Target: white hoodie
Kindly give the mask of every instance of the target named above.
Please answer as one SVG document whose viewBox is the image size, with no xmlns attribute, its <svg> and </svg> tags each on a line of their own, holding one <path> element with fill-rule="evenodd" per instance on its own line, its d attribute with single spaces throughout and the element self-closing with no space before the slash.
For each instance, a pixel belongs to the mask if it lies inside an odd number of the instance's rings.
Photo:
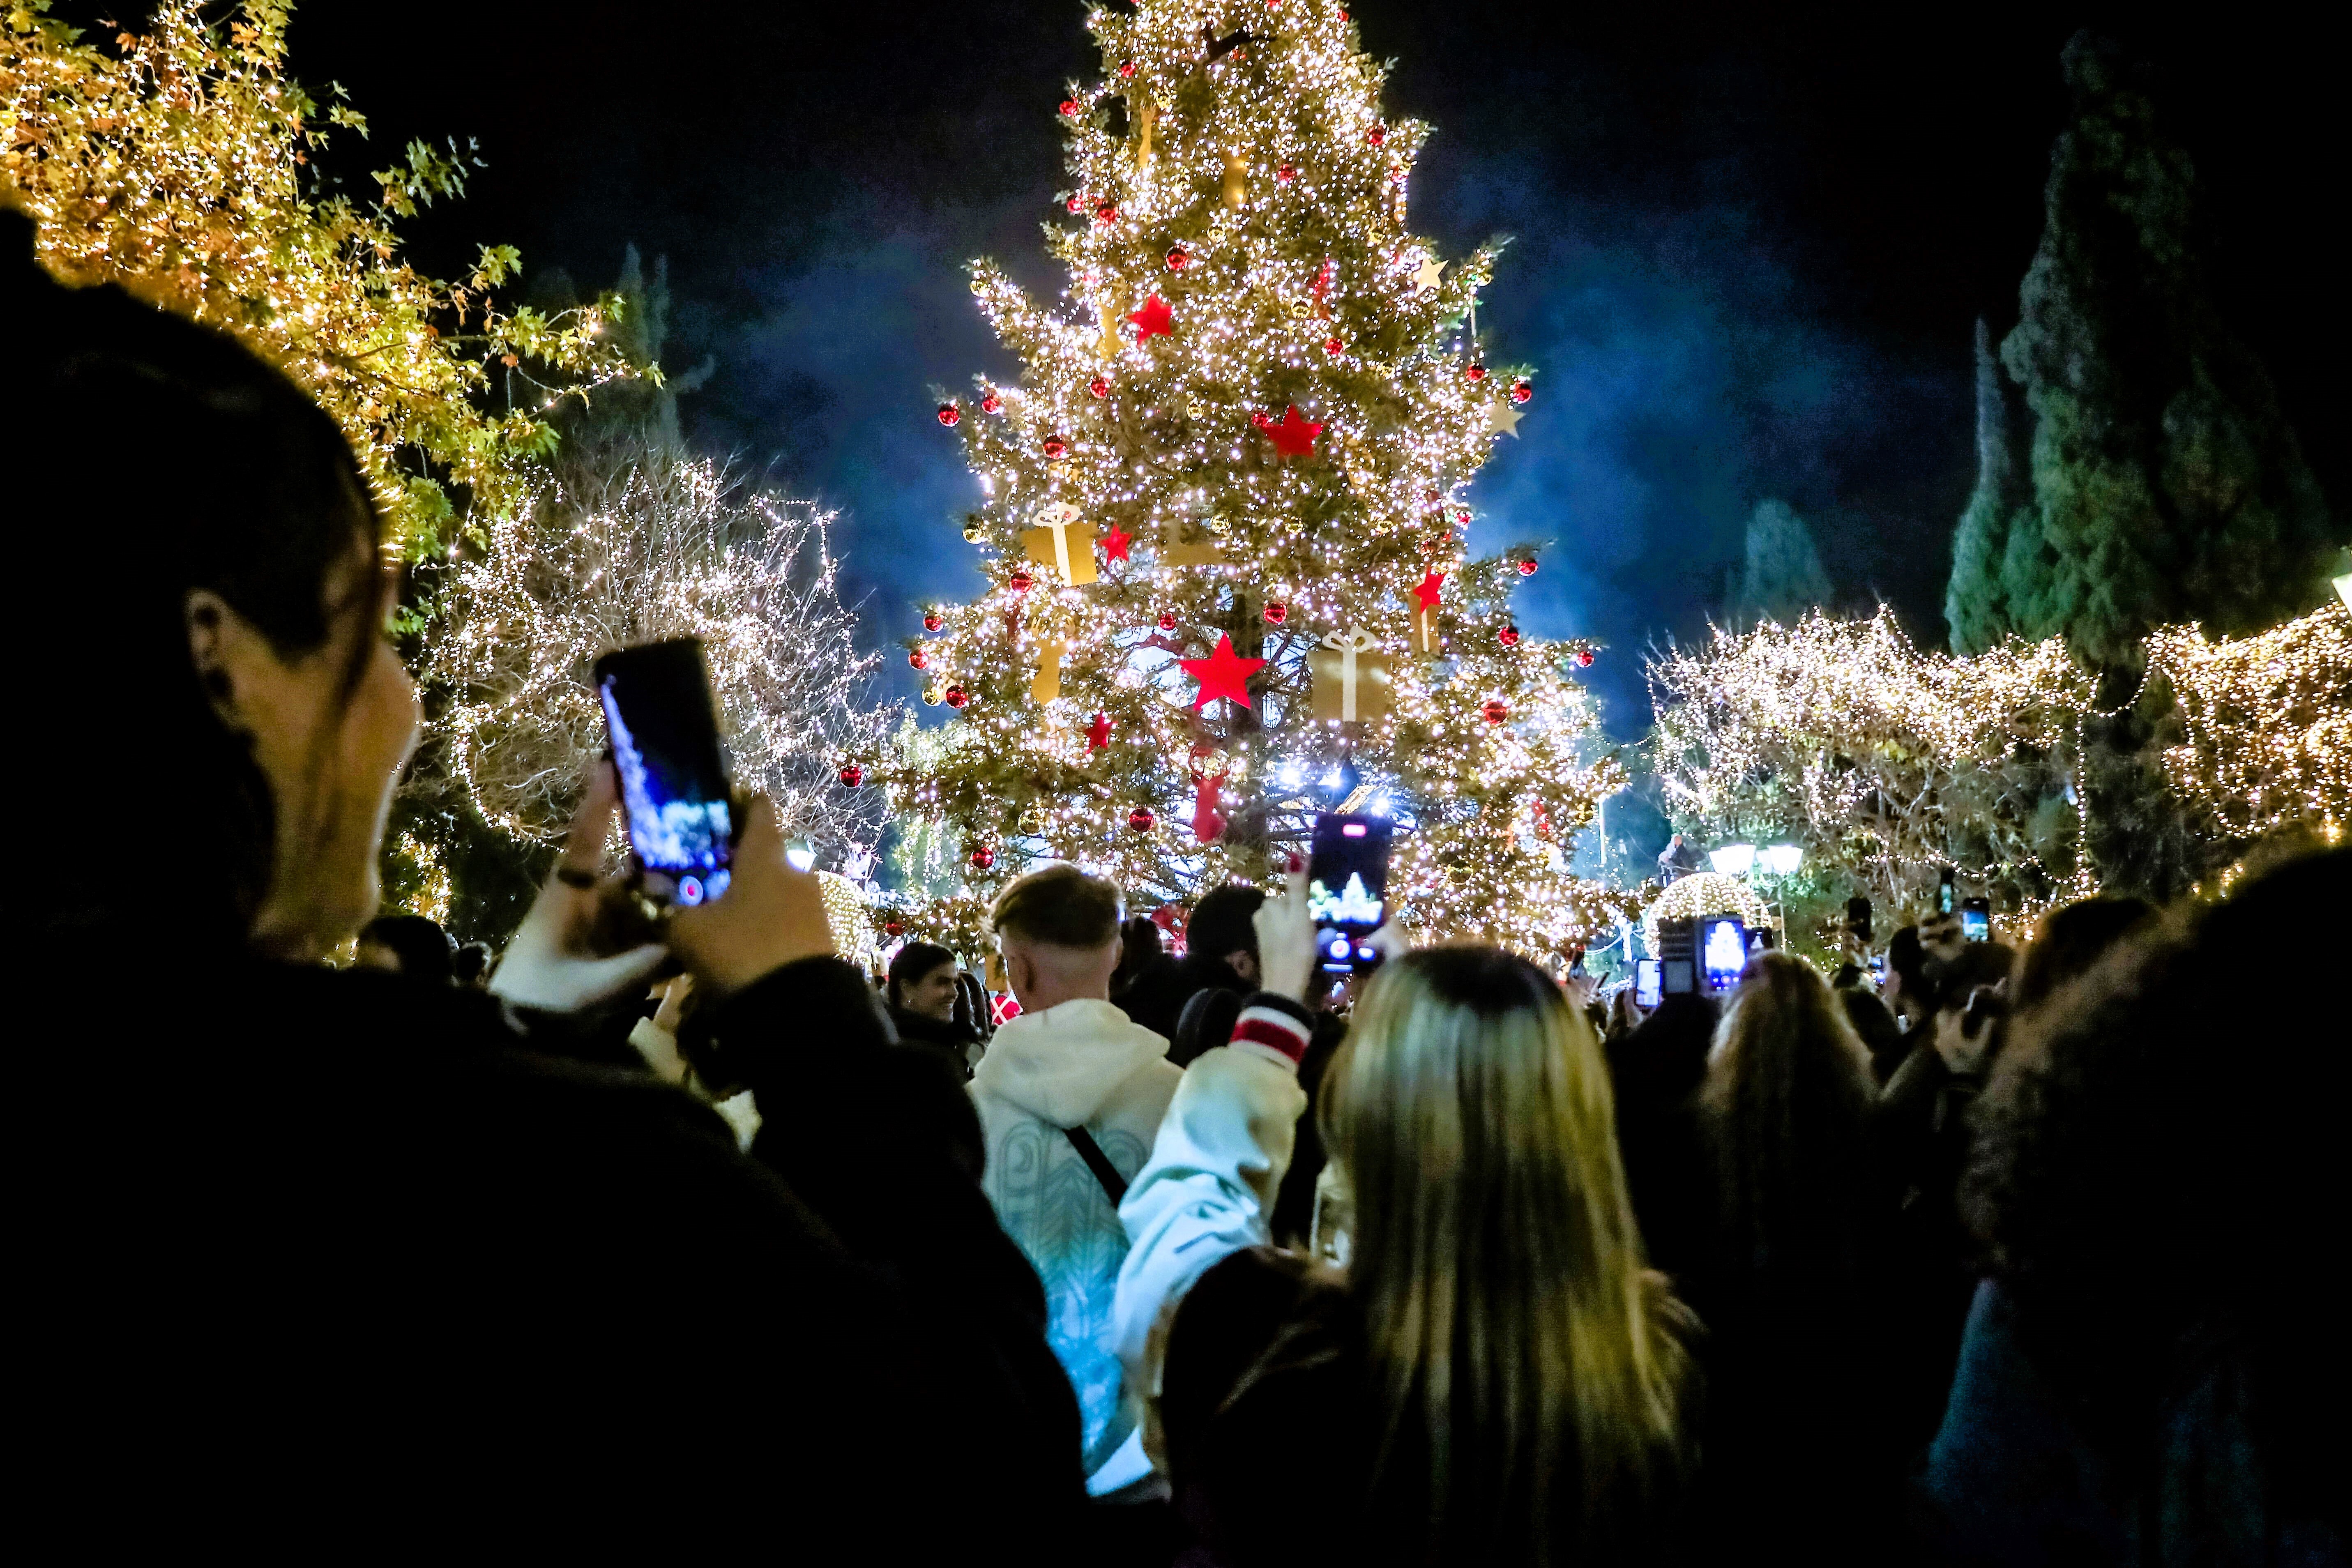
<svg viewBox="0 0 2352 1568">
<path fill-rule="evenodd" d="M 1131 1180 L 1144 1163 L 1183 1072 L 1165 1060 L 1169 1041 L 1130 1021 L 1107 1000 L 1079 999 L 1012 1019 L 994 1034 L 969 1087 L 982 1121 L 986 1152 L 984 1187 L 1003 1228 L 1034 1266 L 1048 1296 L 1048 1342 L 1070 1377 L 1081 1409 L 1089 1492 L 1100 1497 L 1144 1479 L 1150 1470 L 1140 1446 L 1139 1403 L 1128 1392 L 1111 1335 L 1113 1302 L 1129 1238 L 1116 1209 L 1063 1129 L 1083 1125 L 1120 1174 Z"/>
</svg>

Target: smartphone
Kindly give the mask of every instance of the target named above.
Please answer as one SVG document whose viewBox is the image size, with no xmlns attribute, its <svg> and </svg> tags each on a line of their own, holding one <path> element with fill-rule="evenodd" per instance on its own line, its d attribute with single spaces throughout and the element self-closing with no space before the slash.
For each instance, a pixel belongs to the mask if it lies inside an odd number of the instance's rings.
<svg viewBox="0 0 2352 1568">
<path fill-rule="evenodd" d="M 1873 908 L 1871 900 L 1866 897 L 1849 898 L 1846 906 L 1846 931 L 1857 942 L 1867 944 L 1873 938 Z"/>
<path fill-rule="evenodd" d="M 1982 942 L 1990 940 L 1990 906 L 1988 899 L 1973 898 L 1965 901 L 1960 910 L 1961 927 L 1965 940 L 1971 942 Z"/>
<path fill-rule="evenodd" d="M 1937 901 L 1937 913 L 1944 915 L 1955 913 L 1956 893 L 1956 869 L 1945 867 L 1940 873 Z"/>
<path fill-rule="evenodd" d="M 1641 1007 L 1654 1009 L 1660 1005 L 1663 998 L 1662 961 L 1654 958 L 1636 960 L 1634 1002 Z"/>
<path fill-rule="evenodd" d="M 1372 969 L 1381 962 L 1379 952 L 1365 939 L 1386 921 L 1386 891 L 1393 823 L 1385 816 L 1322 812 L 1313 823 L 1307 873 L 1308 907 L 1316 921 L 1318 961 L 1324 971 L 1336 973 Z"/>
<path fill-rule="evenodd" d="M 1661 994 L 1691 994 L 1699 989 L 1697 921 L 1690 918 L 1662 919 L 1657 922 L 1659 967 Z"/>
<path fill-rule="evenodd" d="M 1886 975 L 1886 960 L 1884 953 L 1871 955 L 1868 961 L 1867 967 L 1874 984 L 1883 985 Z"/>
<path fill-rule="evenodd" d="M 1719 915 L 1706 918 L 1700 922 L 1700 961 L 1708 991 L 1726 992 L 1734 987 L 1750 958 L 1745 923 L 1736 915 Z"/>
<path fill-rule="evenodd" d="M 716 710 L 700 640 L 682 638 L 620 650 L 598 658 L 592 672 L 606 721 L 632 847 L 648 896 L 664 902 L 690 907 L 721 896 L 728 886 L 736 824 L 719 739 Z"/>
</svg>

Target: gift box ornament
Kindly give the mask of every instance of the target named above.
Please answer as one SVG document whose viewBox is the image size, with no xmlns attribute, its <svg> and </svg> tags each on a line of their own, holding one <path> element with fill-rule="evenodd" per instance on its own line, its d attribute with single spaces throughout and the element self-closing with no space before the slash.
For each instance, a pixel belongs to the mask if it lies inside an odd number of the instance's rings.
<svg viewBox="0 0 2352 1568">
<path fill-rule="evenodd" d="M 1389 656 L 1379 650 L 1378 639 L 1360 627 L 1329 633 L 1307 655 L 1312 681 L 1313 717 L 1318 721 L 1350 722 L 1378 720 L 1390 712 L 1393 689 Z"/>
<path fill-rule="evenodd" d="M 1204 529 L 1191 540 L 1181 538 L 1179 524 L 1167 524 L 1160 552 L 1160 562 L 1164 564 L 1177 566 L 1202 566 L 1219 564 L 1223 558 L 1217 540 Z"/>
<path fill-rule="evenodd" d="M 1044 526 L 1024 530 L 1021 536 L 1027 559 L 1054 569 L 1066 584 L 1080 585 L 1097 581 L 1094 527 L 1081 521 L 1076 508 L 1057 501 L 1043 512 Z"/>
</svg>

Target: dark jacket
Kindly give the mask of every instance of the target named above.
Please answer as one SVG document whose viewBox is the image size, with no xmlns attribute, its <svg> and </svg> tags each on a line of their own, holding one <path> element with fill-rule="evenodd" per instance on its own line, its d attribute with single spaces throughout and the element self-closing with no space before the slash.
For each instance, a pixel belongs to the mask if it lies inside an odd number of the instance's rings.
<svg viewBox="0 0 2352 1568">
<path fill-rule="evenodd" d="M 1132 1022 L 1173 1040 L 1184 1005 L 1197 992 L 1213 986 L 1244 997 L 1252 989 L 1221 956 L 1189 952 L 1182 959 L 1162 956 L 1150 962 L 1115 1002 Z"/>
<path fill-rule="evenodd" d="M 762 1105 L 769 1164 L 742 1158 L 725 1122 L 680 1090 L 536 1052 L 489 996 L 370 973 L 229 961 L 116 987 L 73 1044 L 18 1070 L 20 1207 L 12 1243 L 20 1352 L 11 1378 L 15 1419 L 39 1435 L 32 1493 L 79 1518 L 105 1492 L 112 1532 L 315 1541 L 318 1520 L 386 1536 L 616 1543 L 658 1531 L 667 1542 L 805 1541 L 827 1527 L 856 1528 L 862 1557 L 938 1562 L 972 1529 L 1045 1531 L 1078 1486 L 1076 1413 L 1037 1331 L 1043 1299 L 940 1132 L 919 1137 L 894 1115 L 889 1160 L 860 1150 L 858 1187 L 801 1168 L 846 1157 L 870 1123 L 838 1112 L 915 1091 L 856 972 L 830 960 L 789 966 L 715 1011 L 726 1035 L 801 1053 L 798 1092 Z M 912 1412 L 961 1463 L 937 1467 L 909 1509 L 903 1468 Z M 953 1335 L 937 1322 L 939 1258 L 963 1261 Z M 940 1075 L 926 1093 L 962 1100 Z"/>
<path fill-rule="evenodd" d="M 1668 996 L 1643 1023 L 1607 1047 L 1605 1055 L 1612 1079 L 1618 1138 L 1630 1198 L 1642 1231 L 1647 1262 L 1682 1284 L 1712 1245 L 1714 1194 L 1695 1100 L 1705 1075 L 1718 1014 L 1713 998 L 1696 993 Z"/>
<path fill-rule="evenodd" d="M 982 1045 L 982 1037 L 974 1026 L 953 1020 L 941 1020 L 893 1006 L 887 1010 L 892 1026 L 900 1042 L 934 1048 L 951 1063 L 962 1080 L 968 1081 L 976 1062 L 973 1048 Z"/>
<path fill-rule="evenodd" d="M 1404 1432 L 1376 1489 L 1372 1481 L 1380 1429 L 1361 1313 L 1337 1274 L 1293 1253 L 1260 1247 L 1234 1254 L 1208 1270 L 1186 1295 L 1169 1333 L 1160 1410 L 1176 1506 L 1198 1543 L 1185 1563 L 1235 1568 L 1309 1563 L 1403 1564 L 1417 1563 L 1428 1509 L 1417 1481 L 1430 1473 L 1426 1442 Z M 1563 1544 L 1556 1559 L 1603 1565 L 1674 1561 L 1679 1534 L 1671 1523 L 1678 1499 L 1660 1496 L 1640 1502 L 1628 1498 L 1618 1528 L 1580 1553 Z M 1520 1562 L 1526 1553 L 1499 1544 L 1471 1561 Z"/>
</svg>

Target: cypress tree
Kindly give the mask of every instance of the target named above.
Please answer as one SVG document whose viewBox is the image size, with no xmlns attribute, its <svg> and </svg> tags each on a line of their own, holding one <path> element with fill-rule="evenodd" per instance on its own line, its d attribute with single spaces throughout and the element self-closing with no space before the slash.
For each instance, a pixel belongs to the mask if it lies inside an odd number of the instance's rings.
<svg viewBox="0 0 2352 1568">
<path fill-rule="evenodd" d="M 2031 465 L 2032 500 L 1999 530 L 1980 520 L 1958 550 L 1948 610 L 1958 643 L 1973 647 L 2001 618 L 2027 637 L 2064 634 L 2080 656 L 2110 667 L 2137 665 L 2138 639 L 2155 624 L 2196 619 L 2216 632 L 2251 632 L 2320 603 L 2332 544 L 2329 513 L 2263 367 L 2223 323 L 2202 277 L 2189 157 L 2159 131 L 2151 100 L 2112 46 L 2083 33 L 2070 42 L 2062 57 L 2074 100 L 2073 121 L 2054 145 L 2041 245 L 2021 289 L 2021 320 L 2000 352 L 2035 420 Z M 2001 561 L 1998 593 L 1984 589 L 1995 533 Z"/>
<path fill-rule="evenodd" d="M 1741 627 L 1767 619 L 1786 624 L 1801 617 L 1808 610 L 1826 605 L 1833 592 L 1809 527 L 1784 500 L 1766 500 L 1756 507 L 1746 531 L 1744 564 L 1732 593 L 1728 619 Z"/>
<path fill-rule="evenodd" d="M 1979 653 L 2015 629 L 2004 581 L 2011 539 L 2019 540 L 2021 554 L 2030 560 L 2040 549 L 2039 518 L 2032 510 L 2031 491 L 2012 451 L 2013 389 L 2002 373 L 1986 321 L 1979 316 L 1975 325 L 1976 410 L 1979 469 L 1976 486 L 1955 534 L 1953 564 L 1945 610 L 1954 651 L 1964 654 Z"/>
</svg>

